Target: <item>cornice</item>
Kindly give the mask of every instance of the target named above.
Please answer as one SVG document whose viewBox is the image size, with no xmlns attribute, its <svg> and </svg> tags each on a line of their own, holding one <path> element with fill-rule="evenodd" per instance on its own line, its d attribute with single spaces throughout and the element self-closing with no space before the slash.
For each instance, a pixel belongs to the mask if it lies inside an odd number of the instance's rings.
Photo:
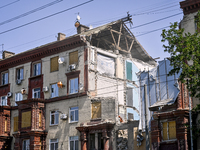
<svg viewBox="0 0 200 150">
<path fill-rule="evenodd" d="M 200 0 L 188 0 L 180 2 L 180 8 L 184 9 L 183 10 L 184 14 L 185 15 L 196 12 L 199 10 L 200 10 Z"/>
<path fill-rule="evenodd" d="M 87 45 L 80 39 L 80 36 L 76 36 L 74 37 L 68 38 L 64 40 L 55 42 L 51 44 L 44 46 L 38 47 L 32 50 L 26 51 L 22 53 L 18 54 L 14 56 L 0 61 L 0 71 L 6 70 L 9 68 L 22 64 L 34 61 L 39 60 L 44 57 L 48 56 L 65 51 L 78 47 Z"/>
</svg>

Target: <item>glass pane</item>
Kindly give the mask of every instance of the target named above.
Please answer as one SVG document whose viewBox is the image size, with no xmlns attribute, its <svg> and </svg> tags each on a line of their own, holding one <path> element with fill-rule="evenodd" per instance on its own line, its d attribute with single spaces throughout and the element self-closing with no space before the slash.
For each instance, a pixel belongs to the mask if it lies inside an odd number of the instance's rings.
<svg viewBox="0 0 200 150">
<path fill-rule="evenodd" d="M 74 89 L 73 84 L 74 86 L 74 80 L 72 78 L 70 81 L 70 93 L 74 93 Z"/>
<path fill-rule="evenodd" d="M 36 75 L 40 75 L 41 73 L 41 63 L 38 63 L 38 74 Z"/>
<path fill-rule="evenodd" d="M 78 93 L 78 78 L 75 78 L 74 81 L 74 93 Z"/>
<path fill-rule="evenodd" d="M 58 150 L 58 143 L 55 143 L 55 150 Z"/>
<path fill-rule="evenodd" d="M 74 150 L 74 141 L 70 141 L 70 150 Z"/>
<path fill-rule="evenodd" d="M 70 110 L 74 110 L 78 109 L 78 107 L 71 107 Z"/>
<path fill-rule="evenodd" d="M 20 79 L 23 79 L 23 68 L 21 68 L 20 71 Z"/>
<path fill-rule="evenodd" d="M 50 148 L 50 150 L 54 150 L 54 143 L 51 143 Z"/>
<path fill-rule="evenodd" d="M 76 139 L 75 144 L 75 150 L 78 150 L 78 141 Z"/>
<path fill-rule="evenodd" d="M 71 111 L 70 118 L 71 116 L 71 121 L 74 121 L 74 111 Z"/>
<path fill-rule="evenodd" d="M 75 110 L 75 121 L 78 121 L 78 110 Z"/>
<path fill-rule="evenodd" d="M 57 84 L 55 84 L 55 96 L 56 98 L 59 94 L 58 93 L 59 90 Z"/>
<path fill-rule="evenodd" d="M 36 74 L 37 70 L 36 64 L 34 64 L 34 76 L 38 75 Z"/>
<path fill-rule="evenodd" d="M 59 115 L 58 111 L 55 115 L 55 124 L 58 124 L 59 122 Z"/>
<path fill-rule="evenodd" d="M 126 67 L 127 79 L 132 81 L 132 63 L 130 62 L 126 62 Z"/>
</svg>

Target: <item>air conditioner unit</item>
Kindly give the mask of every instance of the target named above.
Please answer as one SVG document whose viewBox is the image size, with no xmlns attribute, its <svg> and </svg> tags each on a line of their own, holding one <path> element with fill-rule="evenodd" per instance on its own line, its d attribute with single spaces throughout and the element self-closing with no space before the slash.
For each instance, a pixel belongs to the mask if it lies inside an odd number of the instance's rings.
<svg viewBox="0 0 200 150">
<path fill-rule="evenodd" d="M 19 85 L 23 82 L 22 81 L 21 79 L 17 79 L 16 82 L 17 85 Z"/>
<path fill-rule="evenodd" d="M 48 90 L 49 90 L 47 86 L 45 87 L 43 87 L 43 92 L 48 92 Z"/>
<path fill-rule="evenodd" d="M 7 97 L 11 97 L 12 95 L 11 91 L 10 93 L 9 91 L 7 94 Z"/>
<path fill-rule="evenodd" d="M 72 71 L 76 69 L 76 64 L 72 64 L 68 66 L 70 67 L 68 68 L 71 72 Z"/>
<path fill-rule="evenodd" d="M 66 120 L 68 117 L 66 114 L 61 114 L 60 119 Z"/>
</svg>

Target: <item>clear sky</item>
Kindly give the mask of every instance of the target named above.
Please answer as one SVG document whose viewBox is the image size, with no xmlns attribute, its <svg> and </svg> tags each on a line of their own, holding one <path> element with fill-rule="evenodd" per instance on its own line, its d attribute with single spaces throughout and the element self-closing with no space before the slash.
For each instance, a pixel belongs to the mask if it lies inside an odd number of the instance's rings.
<svg viewBox="0 0 200 150">
<path fill-rule="evenodd" d="M 70 0 L 0 0 L 0 50 L 2 50 L 1 44 L 4 44 L 3 49 L 9 51 L 16 53 L 16 54 L 48 43 L 56 40 L 57 33 L 61 32 L 69 36 L 76 33 L 76 29 L 74 25 L 78 11 L 81 18 L 80 23 L 86 25 L 96 27 L 109 22 L 117 20 L 126 16 L 128 11 L 132 15 L 133 27 L 128 26 L 141 44 L 145 49 L 153 58 L 160 57 L 160 60 L 170 56 L 164 51 L 161 40 L 161 31 L 163 30 L 156 30 L 171 25 L 170 22 L 180 21 L 183 16 L 182 10 L 180 8 L 179 2 L 183 0 L 92 0 L 94 1 L 86 0 L 78 0 L 74 1 Z M 157 31 L 146 34 L 148 32 L 153 31 L 153 29 Z M 156 21 L 150 24 L 144 25 L 144 24 Z M 89 2 L 83 5 L 79 4 Z M 78 5 L 79 7 L 71 8 Z M 168 17 L 173 15 L 173 17 Z M 166 17 L 170 18 L 164 19 Z"/>
</svg>

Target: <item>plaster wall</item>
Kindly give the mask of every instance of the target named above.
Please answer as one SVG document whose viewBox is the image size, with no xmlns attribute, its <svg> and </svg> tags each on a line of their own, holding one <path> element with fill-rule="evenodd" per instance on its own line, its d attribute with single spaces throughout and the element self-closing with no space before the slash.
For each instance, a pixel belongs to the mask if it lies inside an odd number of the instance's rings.
<svg viewBox="0 0 200 150">
<path fill-rule="evenodd" d="M 25 64 L 14 67 L 9 69 L 9 78 L 10 88 L 10 92 L 14 93 L 13 94 L 12 97 L 10 97 L 11 106 L 15 106 L 15 93 L 21 93 L 21 89 L 23 88 L 27 90 L 28 90 L 28 87 L 29 79 L 28 79 L 30 76 L 31 63 L 25 63 Z M 21 84 L 19 85 L 16 84 L 16 69 L 19 68 L 22 67 L 24 68 L 24 79 L 23 79 Z M 26 99 L 27 99 L 27 95 L 25 95 L 27 94 L 23 95 L 23 100 Z"/>
<path fill-rule="evenodd" d="M 91 118 L 91 102 L 86 96 L 82 97 L 79 97 L 71 99 L 64 100 L 46 104 L 46 129 L 48 132 L 47 136 L 46 141 L 47 146 L 46 149 L 49 149 L 49 143 L 50 139 L 58 139 L 59 141 L 59 145 L 58 149 L 68 149 L 69 143 L 69 137 L 72 136 L 79 136 L 79 133 L 76 129 L 77 126 L 80 126 L 80 124 L 85 122 L 89 122 Z M 66 114 L 68 115 L 68 119 L 66 120 L 64 120 L 60 119 L 60 114 L 62 113 L 59 113 L 59 121 L 58 125 L 50 125 L 50 112 L 57 110 L 58 110 L 64 114 Z M 69 123 L 69 113 L 71 107 L 77 107 L 78 105 L 79 111 L 79 118 L 78 122 Z M 80 149 L 80 144 L 79 147 Z"/>
<path fill-rule="evenodd" d="M 43 86 L 45 87 L 46 85 L 49 89 L 49 92 L 44 92 L 44 98 L 47 99 L 51 98 L 51 94 L 50 90 L 51 84 L 54 84 L 60 81 L 62 82 L 64 86 L 63 88 L 59 88 L 59 96 L 65 96 L 67 92 L 67 88 L 70 88 L 68 87 L 67 86 L 67 78 L 66 73 L 67 73 L 71 72 L 68 70 L 69 64 L 69 53 L 78 50 L 78 62 L 77 69 L 75 70 L 80 70 L 80 76 L 79 80 L 84 86 L 84 47 L 80 47 L 73 49 L 69 51 L 56 54 L 43 58 L 42 59 L 43 66 L 42 69 L 42 73 L 44 74 L 43 79 L 44 77 L 44 81 Z M 57 56 L 62 57 L 65 59 L 65 63 L 63 64 L 59 64 L 59 69 L 58 71 L 50 72 L 50 62 L 51 58 L 55 57 Z"/>
</svg>

